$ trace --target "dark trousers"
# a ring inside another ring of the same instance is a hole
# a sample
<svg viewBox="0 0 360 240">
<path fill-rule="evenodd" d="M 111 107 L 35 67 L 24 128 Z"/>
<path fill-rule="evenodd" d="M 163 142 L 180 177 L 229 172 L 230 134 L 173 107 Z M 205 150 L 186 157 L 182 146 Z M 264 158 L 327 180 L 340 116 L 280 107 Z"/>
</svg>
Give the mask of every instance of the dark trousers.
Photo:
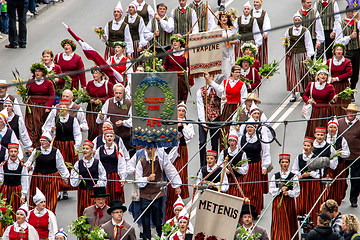
<svg viewBox="0 0 360 240">
<path fill-rule="evenodd" d="M 212 150 L 217 151 L 218 151 L 218 147 L 220 134 L 220 130 L 218 128 L 214 129 L 207 129 L 207 131 L 205 131 L 205 128 L 200 125 L 199 124 L 198 130 L 199 128 L 199 150 L 207 141 L 207 133 L 210 132 L 211 142 L 211 144 Z M 201 167 L 207 165 L 206 160 L 206 146 L 200 150 L 200 161 Z M 220 116 L 213 121 L 214 122 L 220 122 Z M 212 135 L 215 134 L 215 136 Z M 216 135 L 215 133 L 216 131 Z"/>
<path fill-rule="evenodd" d="M 36 0 L 28 0 L 28 9 L 31 13 L 35 13 L 36 11 L 36 3 L 37 5 Z"/>
<path fill-rule="evenodd" d="M 26 45 L 26 39 L 27 33 L 26 22 L 27 4 L 26 2 L 22 2 L 16 3 L 8 2 L 7 7 L 8 14 L 9 18 L 9 41 L 12 46 L 17 46 L 18 44 L 22 45 Z M 18 16 L 19 27 L 19 31 L 17 31 L 16 22 L 16 12 Z"/>
<path fill-rule="evenodd" d="M 332 34 L 332 30 L 324 30 L 325 39 L 324 50 L 325 52 L 325 49 L 329 48 L 326 52 L 325 56 L 324 55 L 322 59 L 324 59 L 326 55 L 326 60 L 327 59 L 331 59 L 333 55 L 332 52 L 332 48 L 333 47 L 328 47 L 330 46 L 334 39 L 331 39 L 330 36 L 331 32 Z"/>
<path fill-rule="evenodd" d="M 317 49 L 317 51 L 316 55 L 313 56 L 312 59 L 315 57 L 317 58 L 315 59 L 320 59 L 320 56 L 323 60 L 324 59 L 324 55 L 322 58 L 321 55 L 323 52 L 323 48 L 322 50 L 321 45 L 319 49 Z M 313 43 L 314 51 L 316 50 L 315 47 L 317 40 L 315 39 L 312 40 Z"/>
<path fill-rule="evenodd" d="M 360 191 L 360 179 L 350 179 L 351 188 L 350 189 L 350 202 L 352 203 L 356 203 L 358 202 L 358 198 Z M 360 164 L 359 159 L 357 162 L 353 164 L 350 168 L 350 177 L 353 178 L 360 178 Z M 347 167 L 354 161 L 345 161 L 346 167 Z M 349 170 L 346 171 L 348 177 L 349 171 Z M 347 184 L 346 186 L 345 190 L 346 192 Z"/>
<path fill-rule="evenodd" d="M 151 214 L 152 218 L 152 223 L 155 225 L 158 236 L 161 236 L 162 232 L 162 219 L 163 215 L 162 206 L 162 199 L 161 197 L 157 199 L 151 205 L 150 204 L 152 200 L 148 200 L 144 198 L 140 198 L 140 208 L 143 213 L 145 209 L 150 205 L 150 206 L 147 210 L 143 215 L 141 219 L 142 219 L 143 229 L 143 240 L 151 239 L 150 217 Z"/>
<path fill-rule="evenodd" d="M 351 88 L 354 89 L 356 88 L 357 83 L 359 79 L 359 74 L 360 56 L 360 49 L 355 49 L 357 50 L 347 50 L 346 53 L 345 57 L 351 60 L 352 68 L 353 72 L 352 75 L 350 82 Z"/>
<path fill-rule="evenodd" d="M 122 138 L 124 144 L 126 148 L 129 152 L 130 158 L 135 154 L 136 150 L 136 148 L 132 145 L 131 138 L 131 134 L 130 136 Z"/>
</svg>

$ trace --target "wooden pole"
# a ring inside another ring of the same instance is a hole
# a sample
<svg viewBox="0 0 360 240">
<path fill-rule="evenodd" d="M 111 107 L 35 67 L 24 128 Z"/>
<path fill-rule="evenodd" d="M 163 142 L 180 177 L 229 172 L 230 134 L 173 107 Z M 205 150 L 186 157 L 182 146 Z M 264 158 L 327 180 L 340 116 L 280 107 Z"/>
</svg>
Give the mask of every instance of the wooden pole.
<svg viewBox="0 0 360 240">
<path fill-rule="evenodd" d="M 228 156 L 225 157 L 224 165 L 221 176 L 220 183 L 219 187 L 218 192 L 221 192 L 221 188 L 225 174 L 226 167 L 224 166 L 227 166 L 228 160 Z"/>
<path fill-rule="evenodd" d="M 204 74 L 205 80 L 205 88 L 206 86 L 205 93 L 205 119 L 207 123 L 208 120 L 207 108 L 208 102 L 208 94 L 207 92 L 208 88 L 207 79 L 205 75 Z"/>
<path fill-rule="evenodd" d="M 151 149 L 152 153 L 152 174 L 154 174 L 154 148 Z"/>
<path fill-rule="evenodd" d="M 206 9 L 205 7 L 206 11 L 206 33 L 208 30 L 208 1 L 206 1 Z"/>
<path fill-rule="evenodd" d="M 153 72 L 155 72 L 155 60 L 156 50 L 156 46 L 155 41 L 154 41 L 153 52 L 153 58 L 154 56 L 153 61 Z M 156 39 L 155 34 L 154 35 L 154 40 Z M 157 20 L 155 19 L 154 19 L 155 21 Z"/>
</svg>

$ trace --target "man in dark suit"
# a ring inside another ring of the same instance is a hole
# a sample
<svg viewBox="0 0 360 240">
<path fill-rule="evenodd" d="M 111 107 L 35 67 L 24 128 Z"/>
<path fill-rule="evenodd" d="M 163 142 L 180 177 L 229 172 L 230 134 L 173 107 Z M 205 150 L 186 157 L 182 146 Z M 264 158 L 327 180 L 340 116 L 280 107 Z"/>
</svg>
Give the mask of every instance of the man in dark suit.
<svg viewBox="0 0 360 240">
<path fill-rule="evenodd" d="M 18 46 L 21 48 L 26 48 L 27 29 L 26 24 L 27 2 L 27 0 L 7 0 L 7 9 L 9 20 L 9 44 L 4 46 L 7 48 L 17 48 Z M 18 17 L 19 27 L 19 31 L 17 31 L 16 20 L 17 15 Z"/>
</svg>

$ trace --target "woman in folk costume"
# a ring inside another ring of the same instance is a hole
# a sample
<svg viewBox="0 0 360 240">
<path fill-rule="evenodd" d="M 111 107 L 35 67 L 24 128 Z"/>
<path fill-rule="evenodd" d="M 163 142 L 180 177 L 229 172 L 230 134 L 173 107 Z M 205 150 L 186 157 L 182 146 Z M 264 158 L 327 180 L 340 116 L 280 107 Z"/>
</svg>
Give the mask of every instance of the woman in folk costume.
<svg viewBox="0 0 360 240">
<path fill-rule="evenodd" d="M 309 83 L 302 97 L 304 102 L 312 105 L 312 109 L 311 116 L 312 119 L 319 118 L 324 118 L 332 116 L 332 109 L 329 102 L 335 101 L 334 97 L 336 96 L 334 86 L 328 83 L 327 84 L 329 72 L 325 69 L 322 69 L 317 72 L 316 81 Z M 321 119 L 319 120 L 308 121 L 305 136 L 314 136 L 316 126 L 317 127 L 327 127 L 327 119 Z"/>
<path fill-rule="evenodd" d="M 114 141 L 115 137 L 114 129 L 110 128 L 104 130 L 104 137 L 106 142 L 104 145 L 97 149 L 94 158 L 100 160 L 106 171 L 107 176 L 105 177 L 109 180 L 116 180 L 116 181 L 107 181 L 107 190 L 111 195 L 107 198 L 109 202 L 115 200 L 120 200 L 124 203 L 125 202 L 124 189 L 124 182 L 116 182 L 119 180 L 125 180 L 126 176 L 126 162 L 123 154 Z"/>
<path fill-rule="evenodd" d="M 113 84 L 107 80 L 105 74 L 99 69 L 93 68 L 91 71 L 94 79 L 89 81 L 87 85 L 86 90 L 90 95 L 91 99 L 87 106 L 87 111 L 94 112 L 98 112 L 101 110 L 101 106 L 105 103 L 106 100 L 114 96 L 112 89 L 113 89 Z M 96 123 L 97 114 L 93 113 L 86 113 L 86 120 L 89 125 L 88 137 L 89 141 L 94 139 L 101 134 L 101 124 Z"/>
<path fill-rule="evenodd" d="M 315 179 L 320 179 L 319 171 L 309 171 L 306 165 L 310 164 L 309 163 L 315 156 L 313 153 L 314 145 L 313 147 L 314 138 L 310 137 L 305 137 L 303 145 L 303 152 L 297 156 L 292 167 L 292 172 L 296 174 L 300 182 L 300 186 L 301 190 L 300 194 L 297 199 L 297 215 L 303 216 L 306 214 L 308 214 L 321 194 L 320 181 Z M 317 203 L 313 211 L 310 213 L 311 219 L 316 226 L 317 214 L 320 210 L 320 202 Z"/>
<path fill-rule="evenodd" d="M 301 25 L 302 17 L 299 13 L 295 13 L 293 18 L 294 26 L 289 28 L 285 33 L 284 37 L 283 46 L 285 47 L 285 51 L 291 51 L 286 55 L 285 66 L 285 70 L 287 81 L 287 91 L 292 91 L 292 97 L 289 102 L 295 102 L 297 98 L 296 92 L 304 93 L 306 87 L 310 81 L 309 75 L 305 75 L 307 71 L 304 61 L 309 59 L 315 54 L 311 36 L 310 31 Z"/>
<path fill-rule="evenodd" d="M 220 118 L 221 122 L 226 122 L 231 120 L 233 115 L 237 108 L 243 104 L 244 100 L 242 97 L 247 96 L 247 91 L 246 84 L 240 80 L 241 72 L 241 67 L 235 64 L 231 69 L 231 77 L 223 81 L 225 91 L 223 97 L 222 95 L 222 100 L 226 101 L 223 108 L 222 114 Z M 228 126 L 223 127 L 226 136 L 229 131 L 230 127 Z M 222 142 L 222 138 L 220 135 L 220 149 L 222 150 L 224 147 Z"/>
<path fill-rule="evenodd" d="M 35 203 L 36 207 L 32 210 L 29 213 L 29 215 L 27 219 L 27 222 L 35 228 L 39 235 L 40 240 L 41 239 L 46 239 L 51 240 L 55 239 L 55 233 L 58 231 L 57 220 L 54 213 L 48 209 L 46 207 L 46 200 L 45 195 L 39 190 L 41 189 L 36 188 L 36 193 L 34 197 L 33 195 L 33 202 Z"/>
<path fill-rule="evenodd" d="M 106 176 L 106 171 L 103 165 L 99 159 L 94 159 L 92 155 L 93 147 L 94 146 L 91 141 L 85 140 L 83 146 L 82 150 L 83 154 L 83 158 L 75 163 L 73 168 L 71 172 L 71 176 L 70 181 L 72 187 L 78 187 L 78 191 L 77 200 L 78 198 L 77 211 L 78 217 L 82 216 L 84 209 L 95 203 L 91 197 L 93 187 L 105 187 L 107 183 Z"/>
<path fill-rule="evenodd" d="M 165 59 L 163 67 L 164 67 L 166 71 L 171 72 L 177 72 L 178 88 L 178 103 L 182 102 L 186 103 L 190 86 L 194 85 L 193 79 L 188 79 L 188 82 L 186 82 L 185 74 L 189 74 L 183 71 L 185 70 L 188 71 L 189 61 L 184 48 L 185 42 L 184 38 L 181 35 L 177 34 L 170 38 L 172 45 L 172 49 L 169 50 L 168 53 L 173 53 L 170 55 L 166 55 Z"/>
<path fill-rule="evenodd" d="M 12 203 L 11 203 L 13 210 L 19 208 L 20 204 L 25 202 L 26 198 L 25 198 L 28 193 L 29 186 L 28 173 L 27 167 L 25 166 L 23 161 L 18 158 L 19 148 L 19 144 L 15 143 L 10 143 L 8 146 L 9 155 L 6 161 L 2 162 L 0 166 L 0 190 L 3 198 L 5 198 L 8 204 L 12 199 Z"/>
<path fill-rule="evenodd" d="M 251 182 L 244 185 L 244 189 L 245 196 L 249 198 L 252 204 L 254 204 L 257 213 L 259 214 L 263 208 L 264 202 L 263 194 L 268 193 L 268 182 L 258 183 L 253 183 L 259 181 L 268 181 L 268 175 L 267 170 L 271 163 L 270 148 L 270 144 L 266 144 L 260 141 L 256 135 L 255 130 L 256 130 L 256 126 L 252 124 L 255 121 L 250 117 L 246 129 L 246 134 L 242 136 L 239 144 L 242 149 L 246 154 L 249 160 L 248 165 L 248 171 L 245 177 L 244 182 Z M 267 135 L 262 133 L 262 141 L 268 142 Z"/>
<path fill-rule="evenodd" d="M 297 176 L 289 170 L 290 162 L 290 154 L 279 154 L 279 162 L 281 169 L 281 171 L 274 174 L 269 184 L 269 191 L 271 195 L 275 198 L 272 204 L 272 214 L 271 235 L 271 239 L 278 239 L 291 240 L 298 228 L 297 225 L 297 216 L 295 198 L 299 197 L 300 191 L 300 187 Z M 297 235 L 294 239 L 298 239 Z"/>
<path fill-rule="evenodd" d="M 246 42 L 248 43 L 244 43 L 241 47 L 241 51 L 243 56 L 248 56 L 254 58 L 254 62 L 252 66 L 253 67 L 259 71 L 261 65 L 259 60 L 255 59 L 255 55 L 256 57 L 258 53 L 258 49 L 255 44 L 254 44 L 250 42 Z M 255 0 L 257 1 L 259 0 Z"/>
<path fill-rule="evenodd" d="M 7 112 L 7 116 L 6 116 L 8 124 L 10 127 L 14 132 L 18 140 L 22 143 L 23 147 L 27 150 L 31 150 L 30 155 L 32 151 L 32 142 L 29 135 L 28 131 L 25 125 L 25 123 L 21 116 L 17 115 L 13 110 L 13 102 L 9 99 L 4 101 L 4 108 L 6 108 Z"/>
<path fill-rule="evenodd" d="M 239 57 L 235 63 L 241 67 L 241 76 L 247 80 L 246 83 L 247 88 L 248 92 L 253 92 L 257 95 L 259 95 L 259 86 L 261 83 L 261 77 L 259 74 L 258 70 L 253 66 L 255 61 L 253 57 L 247 56 L 242 56 L 244 57 Z"/>
<path fill-rule="evenodd" d="M 42 58 L 43 64 L 47 69 L 49 74 L 58 74 L 62 73 L 62 71 L 61 67 L 53 62 L 54 58 L 54 54 L 53 54 L 52 50 L 47 49 L 42 52 Z M 59 78 L 55 78 L 54 80 L 56 84 L 58 89 L 60 89 L 64 88 L 65 81 L 63 79 Z"/>
<path fill-rule="evenodd" d="M 84 64 L 82 60 L 81 56 L 73 52 L 76 50 L 76 43 L 69 39 L 65 39 L 61 42 L 61 47 L 64 49 L 64 53 L 59 53 L 55 55 L 54 62 L 60 66 L 63 72 L 64 73 L 73 71 L 84 70 Z M 70 89 L 79 89 L 80 86 L 79 83 L 80 80 L 81 87 L 86 87 L 86 81 L 85 72 L 81 72 L 83 73 L 69 75 L 72 79 L 72 84 Z"/>
<path fill-rule="evenodd" d="M 243 15 L 237 18 L 234 22 L 234 26 L 237 30 L 238 35 L 239 34 L 244 36 L 240 37 L 240 41 L 236 44 L 235 51 L 235 59 L 242 56 L 241 49 L 240 49 L 242 45 L 246 42 L 251 42 L 255 44 L 258 49 L 262 44 L 262 36 L 260 33 L 260 29 L 256 18 L 252 17 L 250 13 L 251 6 L 249 1 L 248 1 L 244 4 L 243 11 Z"/>
<path fill-rule="evenodd" d="M 25 104 L 35 105 L 43 107 L 29 106 L 26 108 L 25 121 L 26 128 L 28 129 L 30 137 L 34 147 L 40 146 L 39 140 L 41 136 L 41 128 L 45 122 L 48 114 L 51 110 L 51 106 L 53 105 L 55 96 L 55 90 L 52 81 L 44 78 L 48 73 L 46 67 L 38 63 L 34 63 L 30 69 L 34 76 L 29 80 L 37 80 L 32 82 L 28 82 L 26 85 L 28 92 L 29 100 Z M 49 108 L 42 108 L 45 106 Z"/>
<path fill-rule="evenodd" d="M 60 186 L 67 186 L 69 182 L 68 179 L 70 174 L 68 170 L 65 165 L 64 159 L 59 149 L 55 148 L 50 145 L 52 138 L 49 133 L 44 133 L 40 140 L 41 146 L 35 149 L 30 157 L 26 163 L 28 170 L 33 170 L 30 187 L 30 196 L 34 196 L 36 193 L 36 188 L 38 188 L 44 193 L 47 200 L 47 207 L 50 211 L 55 212 L 58 199 L 57 195 L 60 190 Z M 31 198 L 30 200 L 30 204 L 33 205 Z M 63 179 L 63 182 L 59 177 L 60 175 Z"/>
<path fill-rule="evenodd" d="M 222 73 L 225 78 L 229 78 L 230 76 L 230 71 L 231 67 L 235 64 L 234 45 L 235 43 L 236 45 L 237 40 L 231 40 L 233 41 L 225 42 L 223 43 L 222 54 Z M 210 29 L 210 31 L 223 30 L 222 35 L 223 39 L 227 39 L 236 34 L 236 29 L 235 29 L 231 20 L 231 16 L 229 12 L 227 11 L 220 11 L 218 17 L 220 21 Z"/>
<path fill-rule="evenodd" d="M 336 170 L 330 169 L 329 172 L 329 177 L 333 179 L 338 175 L 346 168 L 345 163 L 345 159 L 350 156 L 350 150 L 348 144 L 346 140 L 343 136 L 338 136 L 338 121 L 336 117 L 328 122 L 328 126 L 327 128 L 328 132 L 326 136 L 326 140 L 328 144 L 330 144 L 334 147 L 336 151 L 341 151 L 341 155 L 338 158 L 338 164 Z M 342 201 L 346 195 L 346 180 L 337 180 L 330 186 L 328 192 L 327 199 L 334 199 L 340 207 Z M 347 177 L 345 172 L 339 176 L 339 179 Z"/>
<path fill-rule="evenodd" d="M 251 9 L 251 16 L 255 18 L 256 19 L 262 35 L 262 43 L 259 47 L 259 55 L 258 57 L 260 61 L 261 67 L 265 66 L 264 65 L 264 64 L 268 64 L 268 33 L 271 29 L 271 26 L 270 19 L 267 12 L 266 11 L 262 9 L 263 1 L 264 0 L 254 0 L 254 9 Z"/>
<path fill-rule="evenodd" d="M 173 163 L 174 166 L 178 172 L 183 184 L 188 184 L 188 167 L 183 168 L 188 162 L 188 150 L 187 146 L 191 140 L 195 135 L 194 129 L 192 124 L 182 123 L 178 123 L 179 147 L 178 146 L 177 156 Z M 166 203 L 166 212 L 165 219 L 166 221 L 172 217 L 173 217 L 173 211 L 172 207 L 177 197 L 173 188 L 168 188 Z M 178 120 L 182 121 L 186 120 L 187 107 L 185 103 L 181 102 L 178 106 Z M 188 198 L 190 196 L 188 186 L 182 184 L 181 189 L 181 198 L 184 199 Z"/>
<path fill-rule="evenodd" d="M 349 82 L 349 78 L 351 78 L 352 74 L 352 65 L 350 60 L 344 57 L 345 55 L 345 49 L 346 47 L 342 44 L 333 44 L 333 58 L 327 60 L 327 64 L 329 67 L 329 74 L 330 82 L 334 87 L 336 95 L 338 94 L 350 86 Z M 341 107 L 347 107 L 351 103 L 351 99 L 347 100 L 342 98 L 337 98 L 336 104 L 332 104 L 332 111 L 333 115 L 340 116 L 346 115 L 345 110 Z"/>
<path fill-rule="evenodd" d="M 113 43 L 115 50 L 115 55 L 110 57 L 107 61 L 108 65 L 120 64 L 121 62 L 121 65 L 111 67 L 115 70 L 120 73 L 123 77 L 124 81 L 123 83 L 125 87 L 129 84 L 131 87 L 131 73 L 133 73 L 133 70 L 134 69 L 130 68 L 131 64 L 131 62 L 129 58 L 125 56 L 125 52 L 126 44 L 125 42 L 115 42 Z M 126 74 L 124 77 L 123 75 L 125 72 L 130 74 Z M 112 82 L 113 85 L 116 82 Z"/>
<path fill-rule="evenodd" d="M 169 240 L 180 240 L 185 239 L 187 233 L 188 234 L 193 234 L 193 228 L 192 231 L 189 227 L 190 222 L 189 215 L 187 212 L 187 211 L 184 207 L 181 212 L 179 214 L 179 221 L 178 219 L 179 228 L 177 231 L 170 236 Z"/>
<path fill-rule="evenodd" d="M 28 204 L 24 203 L 21 207 L 17 209 L 16 214 L 16 220 L 14 224 L 6 228 L 6 229 L 2 237 L 3 240 L 24 240 L 28 239 L 30 240 L 34 239 L 35 240 L 40 239 L 38 234 L 35 228 L 25 221 L 28 216 L 29 210 Z"/>
<path fill-rule="evenodd" d="M 218 164 L 222 163 L 227 156 L 227 162 L 231 162 L 227 167 L 226 172 L 229 183 L 234 185 L 229 185 L 228 194 L 239 197 L 244 197 L 240 191 L 236 183 L 243 183 L 248 170 L 248 163 L 246 162 L 237 167 L 239 162 L 247 158 L 246 153 L 238 148 L 238 137 L 234 134 L 230 134 L 228 138 L 228 142 L 229 148 L 222 150 L 217 161 Z M 245 185 L 240 185 L 241 188 Z M 235 181 L 234 176 L 236 179 Z"/>
</svg>

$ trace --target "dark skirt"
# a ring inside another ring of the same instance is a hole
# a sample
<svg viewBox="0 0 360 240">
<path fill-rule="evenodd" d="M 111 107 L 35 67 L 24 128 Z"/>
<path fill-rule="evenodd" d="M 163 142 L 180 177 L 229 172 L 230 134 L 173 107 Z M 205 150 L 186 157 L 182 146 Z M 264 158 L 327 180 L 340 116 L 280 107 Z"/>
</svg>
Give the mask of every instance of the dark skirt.
<svg viewBox="0 0 360 240">
<path fill-rule="evenodd" d="M 346 111 L 341 107 L 343 107 L 347 108 L 348 104 L 352 103 L 351 102 L 351 100 L 346 100 L 341 98 L 337 98 L 337 100 L 335 104 L 331 104 L 333 111 L 332 110 L 333 115 L 337 116 L 341 116 L 346 115 Z M 335 82 L 331 84 L 335 87 L 335 93 L 338 94 L 344 90 L 347 88 L 345 87 L 350 87 L 350 85 L 348 81 L 343 81 L 339 82 Z"/>
<path fill-rule="evenodd" d="M 102 134 L 102 124 L 97 124 L 96 122 L 97 114 L 93 113 L 87 113 L 86 115 L 86 119 L 89 127 L 88 136 L 88 140 L 92 141 L 98 136 Z M 98 105 L 96 105 L 89 103 L 87 106 L 87 111 L 96 112 L 100 112 L 101 109 L 100 109 Z"/>
<path fill-rule="evenodd" d="M 344 193 L 345 193 L 346 184 L 346 180 L 337 180 L 329 187 L 329 191 L 327 195 L 327 199 L 331 199 L 335 200 L 338 204 L 340 206 L 342 202 L 342 201 L 345 197 Z M 346 168 L 345 164 L 345 160 L 341 161 L 343 162 L 340 162 L 335 170 L 329 169 L 329 177 L 333 179 L 338 175 Z M 343 172 L 337 179 L 346 178 L 346 171 Z"/>
<path fill-rule="evenodd" d="M 186 82 L 185 76 L 183 74 L 181 75 L 178 74 L 177 76 L 178 88 L 178 104 L 184 101 L 185 104 L 187 102 L 188 94 L 189 93 L 188 88 Z"/>
<path fill-rule="evenodd" d="M 245 196 L 250 199 L 251 204 L 253 204 L 257 213 L 260 214 L 264 206 L 264 183 L 252 183 L 254 182 L 263 181 L 265 175 L 262 175 L 262 169 L 261 165 L 262 161 L 254 163 L 249 163 L 249 168 L 244 180 L 245 184 L 243 188 Z M 252 182 L 250 183 L 246 183 L 247 182 Z"/>
<path fill-rule="evenodd" d="M 268 38 L 264 39 L 263 37 L 263 43 L 260 47 L 259 45 L 258 56 L 258 58 L 260 62 L 260 66 L 262 67 L 265 65 L 263 64 L 268 64 Z"/>
<path fill-rule="evenodd" d="M 45 113 L 46 108 L 38 107 L 33 107 L 29 106 L 26 110 L 25 119 L 25 125 L 27 129 L 34 148 L 39 147 L 40 145 L 40 141 L 39 141 L 42 134 L 42 127 L 45 122 L 48 115 L 48 113 Z M 35 103 L 31 101 L 28 103 L 32 105 L 42 106 L 46 106 L 47 103 Z M 28 108 L 30 108 L 31 113 L 30 114 Z"/>
<path fill-rule="evenodd" d="M 279 206 L 280 201 L 282 196 L 277 196 L 274 200 L 272 206 L 272 214 L 271 235 L 271 239 L 278 240 L 291 240 L 293 235 L 295 234 L 298 228 L 296 210 L 296 206 L 295 199 L 287 196 L 283 197 L 280 207 Z M 293 239 L 297 240 L 298 236 Z"/>
<path fill-rule="evenodd" d="M 93 190 L 84 190 L 79 188 L 77 194 L 77 211 L 78 217 L 82 216 L 85 208 L 90 207 L 88 206 L 94 205 L 94 198 L 92 198 L 89 196 L 93 194 Z"/>
<path fill-rule="evenodd" d="M 317 127 L 322 127 L 327 128 L 328 119 L 319 119 L 321 120 L 317 120 L 307 121 L 307 127 L 305 136 L 312 137 L 314 137 L 315 129 Z M 319 108 L 313 107 L 312 110 L 311 119 L 320 118 L 332 117 L 332 110 L 330 106 L 326 106 L 328 107 L 323 107 Z"/>
<path fill-rule="evenodd" d="M 15 213 L 17 210 L 20 206 L 21 192 L 22 188 L 21 185 L 17 186 L 12 186 L 4 185 L 5 184 L 1 185 L 0 190 L 3 199 L 6 198 L 6 201 L 9 205 L 11 201 L 11 205 L 13 209 L 13 212 Z M 12 216 L 15 217 L 15 214 Z M 31 196 L 33 196 L 32 194 Z M 31 198 L 32 200 L 32 197 Z"/>
<path fill-rule="evenodd" d="M 107 181 L 106 190 L 107 188 L 107 193 L 110 193 L 110 195 L 111 196 L 107 197 L 107 202 L 109 203 L 114 200 L 121 200 L 124 204 L 125 202 L 124 191 L 124 187 L 120 187 L 121 191 L 117 191 L 117 189 L 116 185 L 120 184 L 119 182 L 111 181 Z M 117 172 L 113 172 L 115 173 L 108 173 L 107 175 L 107 179 L 110 180 L 121 180 L 119 177 Z"/>
<path fill-rule="evenodd" d="M 60 187 L 64 184 L 62 184 L 62 179 L 57 177 L 59 177 L 60 176 L 58 172 L 51 174 L 43 174 L 35 172 L 34 171 L 31 178 L 30 187 L 30 192 L 29 190 L 30 196 L 29 200 L 30 202 L 29 206 L 35 206 L 34 202 L 32 197 L 36 194 L 36 187 L 38 187 L 45 196 L 46 200 L 46 208 L 55 213 L 58 199 L 58 192 L 60 191 Z"/>
<path fill-rule="evenodd" d="M 238 104 L 231 104 L 225 103 L 224 106 L 221 117 L 220 116 L 220 121 L 222 122 L 231 121 L 232 117 L 232 115 L 236 110 L 238 108 Z M 224 149 L 225 148 L 224 145 L 222 133 L 220 133 L 220 151 Z M 230 128 L 230 126 L 224 126 L 222 128 L 225 133 L 226 134 L 224 135 L 229 134 Z M 230 118 L 229 120 L 227 119 Z"/>
<path fill-rule="evenodd" d="M 227 175 L 229 184 L 230 184 L 229 187 L 228 191 L 226 193 L 230 195 L 243 198 L 244 197 L 241 193 L 237 184 L 236 183 L 236 182 L 232 175 L 230 174 L 231 175 Z M 243 175 L 236 177 L 236 179 L 239 184 L 240 188 L 244 191 L 243 189 L 245 185 L 244 184 L 240 184 L 244 182 L 244 179 L 246 175 Z M 234 170 L 233 170 L 234 172 L 236 171 Z"/>
<path fill-rule="evenodd" d="M 311 209 L 312 208 L 319 197 L 321 193 L 320 180 L 318 179 L 306 179 L 304 180 L 300 179 L 300 187 L 301 191 L 296 201 L 297 201 L 297 213 L 299 216 L 303 216 L 306 214 L 308 214 Z M 317 225 L 317 214 L 318 212 L 319 214 L 320 210 L 321 201 L 319 201 L 316 205 L 314 209 L 310 214 L 312 222 L 314 222 L 314 225 Z"/>
</svg>

